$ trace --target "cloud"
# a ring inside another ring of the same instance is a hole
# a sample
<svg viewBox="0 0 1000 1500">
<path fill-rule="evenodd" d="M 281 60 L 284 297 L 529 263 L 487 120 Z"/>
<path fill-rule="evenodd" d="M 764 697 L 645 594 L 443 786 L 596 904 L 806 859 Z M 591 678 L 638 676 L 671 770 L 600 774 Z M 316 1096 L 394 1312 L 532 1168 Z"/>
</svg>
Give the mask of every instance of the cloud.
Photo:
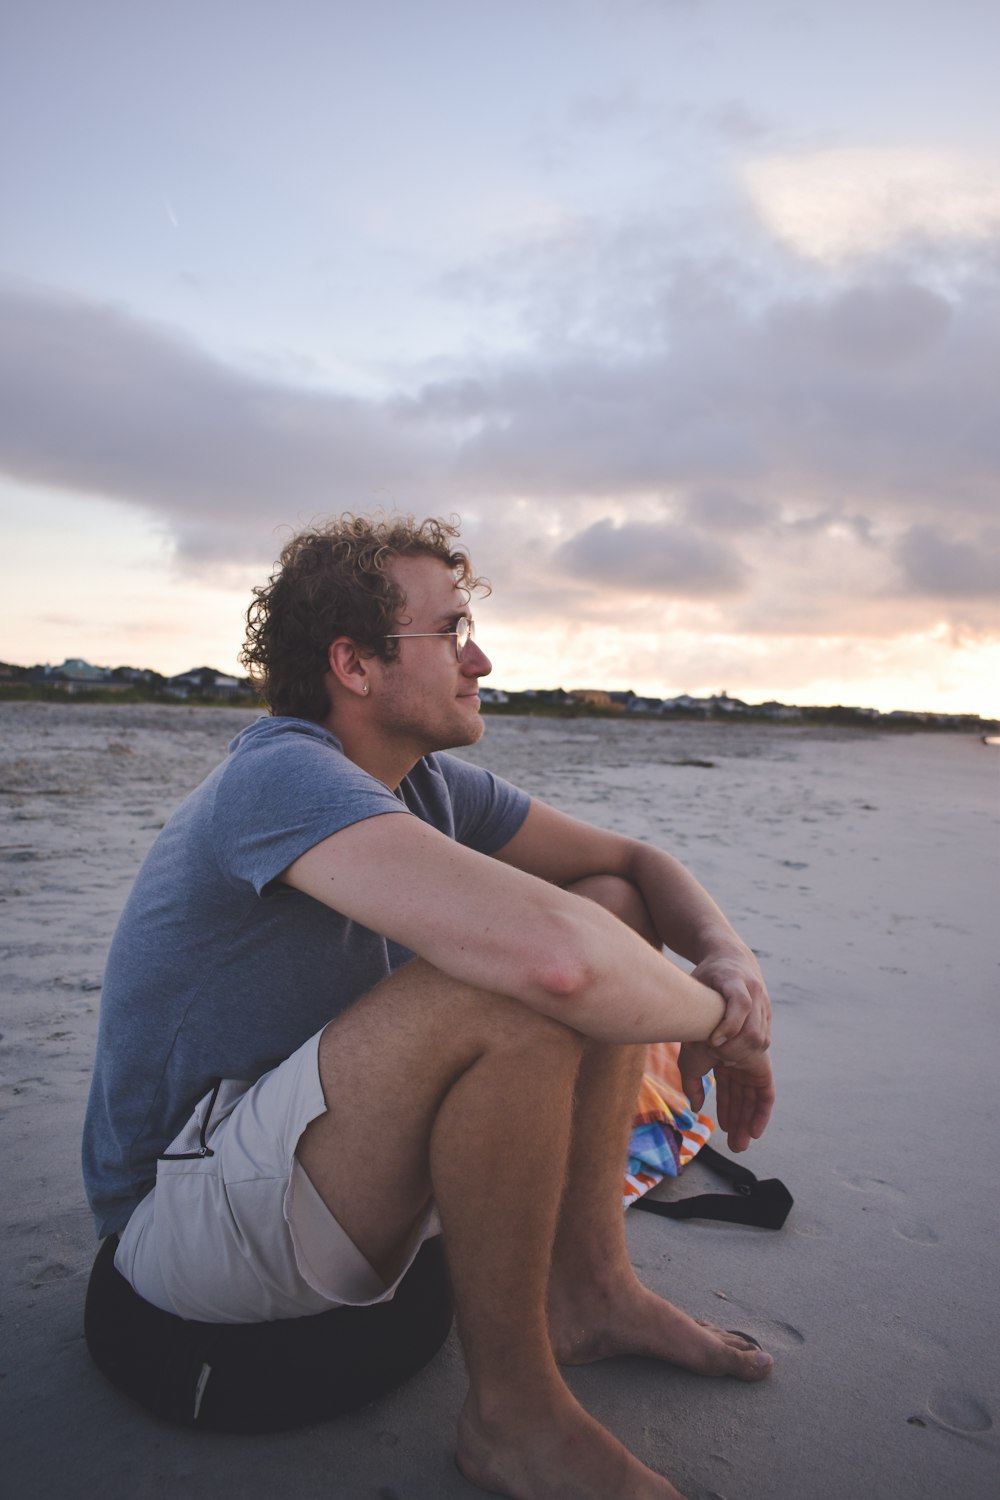
<svg viewBox="0 0 1000 1500">
<path fill-rule="evenodd" d="M 694 492 L 686 501 L 685 516 L 691 524 L 711 532 L 734 533 L 756 530 L 775 519 L 775 507 L 767 502 L 723 489 L 707 489 Z"/>
<path fill-rule="evenodd" d="M 110 305 L 9 286 L 0 288 L 0 467 L 13 478 L 122 500 L 163 517 L 191 556 L 251 554 L 262 524 L 296 513 L 370 503 L 382 495 L 418 489 L 430 455 L 422 434 L 392 421 L 377 403 L 271 384 L 224 364 L 193 344 Z"/>
<path fill-rule="evenodd" d="M 801 254 L 827 263 L 883 250 L 909 237 L 963 240 L 994 237 L 1000 222 L 1000 164 L 987 159 L 973 160 L 957 153 L 934 149 L 851 147 L 760 157 L 744 164 L 743 175 L 746 190 L 757 211 L 777 236 Z"/>
<path fill-rule="evenodd" d="M 898 557 L 902 567 L 907 589 L 914 593 L 940 599 L 957 599 L 1000 598 L 1000 527 L 985 527 L 975 540 L 958 537 L 935 525 L 920 525 L 910 529 L 898 544 Z"/>
<path fill-rule="evenodd" d="M 740 258 L 722 248 L 697 256 L 674 235 L 675 221 L 645 218 L 606 229 L 589 222 L 486 263 L 457 269 L 448 291 L 465 305 L 506 308 L 517 338 L 409 372 L 385 398 L 357 397 L 242 370 L 124 309 L 19 286 L 0 287 L 0 468 L 22 481 L 111 497 L 157 518 L 187 566 L 271 561 L 275 528 L 381 502 L 424 511 L 463 513 L 474 555 L 512 611 L 531 612 L 546 593 L 597 615 L 635 605 L 665 620 L 676 598 L 704 628 L 812 634 L 841 625 L 887 635 L 933 617 L 965 630 L 998 629 L 990 535 L 1000 483 L 1000 428 L 995 419 L 994 373 L 1000 362 L 1000 259 L 981 249 L 914 259 L 876 258 L 837 274 L 766 259 L 766 234 Z"/>
<path fill-rule="evenodd" d="M 783 319 L 791 337 L 813 344 L 813 356 L 826 353 L 826 358 L 862 372 L 898 366 L 912 366 L 944 348 L 954 315 L 947 297 L 933 290 L 904 280 L 894 284 L 856 283 L 824 300 L 791 304 L 775 313 L 774 326 L 779 327 Z"/>
<path fill-rule="evenodd" d="M 479 363 L 456 379 L 428 382 L 406 399 L 411 419 L 453 434 L 458 474 L 469 492 L 615 498 L 749 490 L 766 506 L 818 511 L 832 508 L 895 524 L 934 519 L 943 503 L 982 515 L 993 506 L 1000 467 L 1000 429 L 995 419 L 992 375 L 1000 359 L 1000 278 L 960 286 L 948 293 L 892 276 L 789 293 L 741 303 L 728 290 L 724 268 L 674 266 L 663 272 L 648 319 L 660 319 L 663 335 L 641 347 L 601 346 L 587 341 Z"/>
<path fill-rule="evenodd" d="M 737 591 L 744 585 L 745 569 L 735 550 L 717 541 L 710 542 L 684 527 L 661 523 L 628 523 L 617 526 L 607 517 L 584 529 L 555 550 L 552 560 L 555 567 L 575 577 L 592 580 L 604 587 L 625 588 L 638 593 L 670 596 L 718 596 Z"/>
</svg>

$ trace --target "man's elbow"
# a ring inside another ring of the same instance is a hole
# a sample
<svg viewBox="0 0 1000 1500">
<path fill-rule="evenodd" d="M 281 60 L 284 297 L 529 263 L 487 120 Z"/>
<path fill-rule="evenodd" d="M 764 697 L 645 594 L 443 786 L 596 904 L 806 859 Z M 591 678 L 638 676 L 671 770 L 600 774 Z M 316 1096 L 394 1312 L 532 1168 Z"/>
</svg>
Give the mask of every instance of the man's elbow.
<svg viewBox="0 0 1000 1500">
<path fill-rule="evenodd" d="M 584 1002 L 590 995 L 598 978 L 593 966 L 587 959 L 585 944 L 580 942 L 578 933 L 559 931 L 549 935 L 538 958 L 532 965 L 532 986 L 546 1004 L 551 1004 L 560 1011 L 574 1009 Z"/>
<path fill-rule="evenodd" d="M 573 1003 L 587 993 L 589 976 L 585 965 L 571 957 L 564 956 L 559 958 L 551 957 L 538 967 L 535 977 L 535 986 L 547 997 L 557 1002 Z"/>
</svg>

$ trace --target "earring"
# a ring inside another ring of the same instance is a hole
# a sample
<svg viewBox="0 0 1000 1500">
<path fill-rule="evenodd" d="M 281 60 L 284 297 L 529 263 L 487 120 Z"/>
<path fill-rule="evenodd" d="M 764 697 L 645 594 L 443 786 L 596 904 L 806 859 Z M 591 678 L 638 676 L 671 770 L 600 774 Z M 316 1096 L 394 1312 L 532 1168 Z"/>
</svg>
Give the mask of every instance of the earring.
<svg viewBox="0 0 1000 1500">
<path fill-rule="evenodd" d="M 366 696 L 369 691 L 369 685 L 366 681 L 363 686 L 363 692 Z"/>
</svg>

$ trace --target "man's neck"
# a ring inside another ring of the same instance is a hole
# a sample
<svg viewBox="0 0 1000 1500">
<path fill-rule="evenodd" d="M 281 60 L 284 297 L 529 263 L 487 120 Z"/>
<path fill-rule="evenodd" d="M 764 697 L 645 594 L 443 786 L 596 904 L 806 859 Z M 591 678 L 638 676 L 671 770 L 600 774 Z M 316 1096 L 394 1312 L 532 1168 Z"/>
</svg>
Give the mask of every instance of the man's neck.
<svg viewBox="0 0 1000 1500">
<path fill-rule="evenodd" d="M 348 716 L 331 712 L 323 722 L 323 726 L 338 739 L 347 758 L 394 791 L 411 771 L 422 755 L 412 747 L 387 742 L 383 737 L 375 738 L 366 732 L 366 726 L 351 722 Z"/>
</svg>

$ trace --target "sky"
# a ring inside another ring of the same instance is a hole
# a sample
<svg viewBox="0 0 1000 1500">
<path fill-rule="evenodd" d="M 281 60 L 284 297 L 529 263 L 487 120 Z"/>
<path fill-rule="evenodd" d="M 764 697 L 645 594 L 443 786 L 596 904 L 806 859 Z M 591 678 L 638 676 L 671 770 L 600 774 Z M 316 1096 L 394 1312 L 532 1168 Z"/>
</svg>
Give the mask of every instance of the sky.
<svg viewBox="0 0 1000 1500">
<path fill-rule="evenodd" d="M 293 532 L 335 513 L 383 509 L 461 517 L 463 539 L 494 591 L 474 607 L 496 687 L 625 687 L 653 695 L 724 691 L 746 699 L 1000 714 L 1000 7 L 988 0 L 480 0 L 87 0 L 31 0 L 0 19 L 0 532 L 5 560 L 0 660 L 238 670 L 245 607 Z"/>
</svg>

